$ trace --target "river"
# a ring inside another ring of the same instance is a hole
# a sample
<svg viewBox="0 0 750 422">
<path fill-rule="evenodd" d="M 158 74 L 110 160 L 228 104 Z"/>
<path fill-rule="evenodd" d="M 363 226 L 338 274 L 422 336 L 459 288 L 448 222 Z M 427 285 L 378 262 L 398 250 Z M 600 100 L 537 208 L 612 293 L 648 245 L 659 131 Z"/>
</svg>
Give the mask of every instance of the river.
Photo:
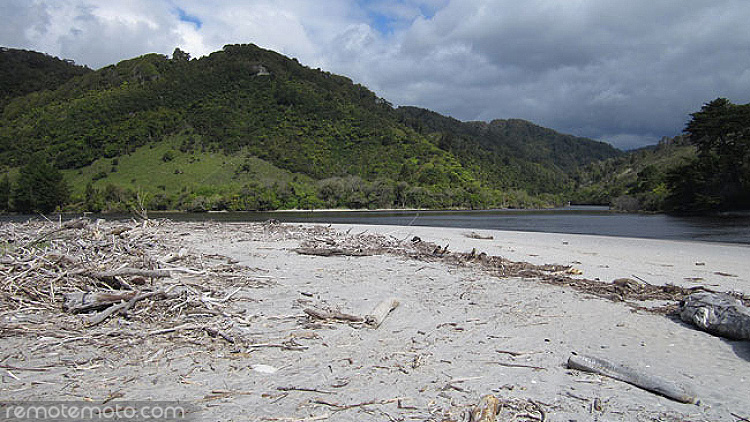
<svg viewBox="0 0 750 422">
<path fill-rule="evenodd" d="M 270 212 L 228 212 L 195 214 L 185 213 L 151 213 L 151 217 L 162 217 L 184 221 L 206 220 L 223 221 L 263 221 L 273 218 L 283 222 L 386 225 L 454 227 L 458 228 L 563 233 L 585 234 L 626 237 L 750 244 L 750 213 L 705 217 L 679 217 L 661 214 L 627 214 L 610 212 L 606 207 L 569 207 L 564 209 L 542 210 L 433 211 L 292 211 Z"/>
</svg>

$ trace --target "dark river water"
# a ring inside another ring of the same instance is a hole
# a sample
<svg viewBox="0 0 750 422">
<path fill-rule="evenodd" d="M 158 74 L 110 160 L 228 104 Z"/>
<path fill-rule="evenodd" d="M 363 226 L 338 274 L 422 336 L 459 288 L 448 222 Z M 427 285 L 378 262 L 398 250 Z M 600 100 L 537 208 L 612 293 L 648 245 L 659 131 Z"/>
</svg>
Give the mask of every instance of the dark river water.
<svg viewBox="0 0 750 422">
<path fill-rule="evenodd" d="M 611 236 L 750 244 L 750 213 L 735 214 L 707 217 L 678 217 L 660 214 L 626 214 L 610 212 L 606 207 L 571 207 L 551 210 L 497 210 L 475 211 L 308 211 L 252 212 L 186 213 L 149 213 L 151 218 L 167 218 L 177 221 L 211 221 L 242 222 L 263 221 L 273 218 L 283 222 L 389 225 L 410 226 L 426 226 L 540 232 L 584 234 Z M 128 218 L 133 216 L 104 215 L 90 217 L 111 219 Z M 17 216 L 1 218 L 6 221 L 21 221 L 30 217 Z"/>
<path fill-rule="evenodd" d="M 643 238 L 720 242 L 750 244 L 750 213 L 705 217 L 678 217 L 659 214 L 629 214 L 613 213 L 602 207 L 573 207 L 564 209 L 546 210 L 432 211 L 339 211 L 289 212 L 248 212 L 193 214 L 175 213 L 151 214 L 152 217 L 162 217 L 184 221 L 206 220 L 223 221 L 263 221 L 273 218 L 286 222 L 388 225 L 410 226 L 427 226 L 560 233 L 586 234 Z"/>
</svg>

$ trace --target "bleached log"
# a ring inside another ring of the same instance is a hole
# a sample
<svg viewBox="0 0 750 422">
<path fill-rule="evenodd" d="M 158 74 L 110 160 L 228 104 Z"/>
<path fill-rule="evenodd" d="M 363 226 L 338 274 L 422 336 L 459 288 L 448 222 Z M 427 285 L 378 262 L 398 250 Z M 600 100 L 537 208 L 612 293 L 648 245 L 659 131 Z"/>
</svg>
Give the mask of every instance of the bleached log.
<svg viewBox="0 0 750 422">
<path fill-rule="evenodd" d="M 673 382 L 648 375 L 623 365 L 610 362 L 599 358 L 580 355 L 571 355 L 568 360 L 567 366 L 570 368 L 598 374 L 631 384 L 642 389 L 664 396 L 682 403 L 697 403 L 697 396 L 692 392 L 681 386 Z"/>
<path fill-rule="evenodd" d="M 394 309 L 399 306 L 399 301 L 395 298 L 389 298 L 382 301 L 375 307 L 371 313 L 365 316 L 365 322 L 370 326 L 377 329 L 382 323 L 388 315 Z"/>
<path fill-rule="evenodd" d="M 750 340 L 750 308 L 744 306 L 741 301 L 727 294 L 715 293 L 694 293 L 680 303 L 680 316 L 683 321 L 693 324 L 703 330 L 715 335 L 737 340 Z"/>
</svg>

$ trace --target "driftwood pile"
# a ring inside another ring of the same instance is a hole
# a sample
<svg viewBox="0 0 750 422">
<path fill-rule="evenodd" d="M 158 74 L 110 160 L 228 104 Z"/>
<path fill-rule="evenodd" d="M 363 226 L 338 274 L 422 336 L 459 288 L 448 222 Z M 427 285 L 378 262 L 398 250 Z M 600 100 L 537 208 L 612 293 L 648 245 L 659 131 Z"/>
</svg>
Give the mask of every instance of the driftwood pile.
<svg viewBox="0 0 750 422">
<path fill-rule="evenodd" d="M 102 335 L 133 336 L 139 337 L 157 335 L 179 331 L 192 334 L 197 338 L 215 338 L 228 343 L 239 341 L 230 329 L 246 320 L 243 312 L 232 308 L 231 300 L 242 288 L 262 288 L 272 281 L 258 269 L 239 265 L 226 256 L 194 254 L 182 249 L 179 240 L 188 233 L 177 233 L 178 227 L 165 220 L 123 221 L 94 221 L 83 218 L 57 223 L 32 220 L 24 223 L 5 223 L 0 226 L 0 309 L 0 334 L 31 335 L 45 334 L 45 338 L 57 338 L 64 342 L 72 338 L 90 339 Z M 108 331 L 94 327 L 113 319 L 127 320 L 127 325 Z M 257 236 L 273 236 L 274 229 L 268 225 L 257 225 Z M 34 328 L 22 323 L 30 314 L 35 316 Z"/>
<path fill-rule="evenodd" d="M 330 257 L 341 256 L 357 257 L 388 254 L 429 262 L 441 262 L 452 265 L 469 265 L 476 266 L 500 278 L 516 277 L 534 279 L 549 284 L 569 287 L 581 292 L 617 302 L 626 302 L 632 307 L 649 312 L 661 314 L 675 314 L 678 309 L 678 303 L 696 292 L 714 292 L 702 286 L 686 288 L 670 284 L 664 285 L 653 285 L 641 280 L 623 278 L 608 282 L 583 278 L 580 271 L 570 265 L 536 265 L 525 262 L 514 262 L 500 256 L 491 256 L 474 248 L 471 252 L 451 251 L 448 245 L 443 246 L 423 240 L 417 236 L 400 239 L 390 236 L 365 232 L 358 234 L 327 232 L 304 241 L 295 251 L 300 254 Z M 667 305 L 656 307 L 642 307 L 637 302 L 658 301 L 667 301 Z M 468 237 L 479 239 L 489 238 L 472 232 Z M 737 295 L 739 299 L 749 303 L 747 298 Z"/>
<path fill-rule="evenodd" d="M 227 256 L 199 254 L 183 249 L 180 238 L 191 233 L 184 232 L 185 226 L 165 220 L 110 221 L 81 218 L 64 222 L 32 220 L 24 223 L 5 223 L 0 226 L 0 308 L 0 334 L 37 335 L 41 332 L 65 342 L 75 338 L 89 339 L 110 335 L 143 337 L 179 332 L 195 341 L 218 339 L 224 343 L 248 348 L 277 347 L 288 350 L 297 350 L 305 348 L 297 343 L 258 343 L 243 336 L 243 329 L 251 324 L 245 309 L 234 308 L 232 303 L 243 289 L 261 288 L 273 284 L 273 279 L 263 270 L 240 265 Z M 321 226 L 290 226 L 270 220 L 265 223 L 245 225 L 241 234 L 244 240 L 297 240 L 302 242 L 352 237 Z M 396 298 L 387 298 L 370 311 L 361 315 L 347 315 L 335 310 L 309 307 L 304 314 L 291 315 L 303 321 L 306 314 L 308 322 L 346 320 L 364 327 L 377 328 L 399 303 Z M 35 322 L 45 321 L 46 331 L 38 324 L 31 326 L 21 323 L 30 314 L 36 314 Z M 110 320 L 127 321 L 114 330 L 105 328 Z M 216 224 L 190 225 L 194 230 L 209 229 Z"/>
</svg>

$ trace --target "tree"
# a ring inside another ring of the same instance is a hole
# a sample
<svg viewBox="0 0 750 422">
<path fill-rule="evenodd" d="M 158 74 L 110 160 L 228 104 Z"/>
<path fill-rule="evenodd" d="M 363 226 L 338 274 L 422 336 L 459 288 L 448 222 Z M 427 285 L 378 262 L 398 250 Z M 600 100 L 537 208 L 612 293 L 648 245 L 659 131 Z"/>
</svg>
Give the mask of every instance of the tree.
<svg viewBox="0 0 750 422">
<path fill-rule="evenodd" d="M 690 141 L 698 147 L 698 158 L 682 167 L 669 177 L 669 184 L 673 193 L 668 201 L 676 211 L 696 211 L 738 209 L 750 209 L 750 105 L 735 105 L 724 98 L 718 98 L 702 106 L 701 111 L 691 114 L 692 118 L 684 130 L 690 137 Z"/>
<path fill-rule="evenodd" d="M 172 56 L 172 60 L 177 61 L 184 61 L 186 62 L 190 60 L 190 54 L 181 50 L 180 48 L 175 48 L 175 49 Z"/>
<path fill-rule="evenodd" d="M 59 171 L 40 157 L 33 157 L 29 163 L 20 169 L 18 180 L 12 192 L 12 202 L 15 210 L 23 213 L 38 212 L 44 213 L 53 211 L 58 207 L 65 204 L 68 198 L 68 187 Z"/>
<path fill-rule="evenodd" d="M 0 181 L 0 211 L 10 211 L 10 206 L 11 184 L 7 173 Z"/>
<path fill-rule="evenodd" d="M 104 207 L 103 201 L 103 197 L 101 193 L 98 189 L 94 187 L 92 182 L 90 182 L 85 186 L 84 199 L 84 210 L 91 212 L 101 212 Z"/>
</svg>

